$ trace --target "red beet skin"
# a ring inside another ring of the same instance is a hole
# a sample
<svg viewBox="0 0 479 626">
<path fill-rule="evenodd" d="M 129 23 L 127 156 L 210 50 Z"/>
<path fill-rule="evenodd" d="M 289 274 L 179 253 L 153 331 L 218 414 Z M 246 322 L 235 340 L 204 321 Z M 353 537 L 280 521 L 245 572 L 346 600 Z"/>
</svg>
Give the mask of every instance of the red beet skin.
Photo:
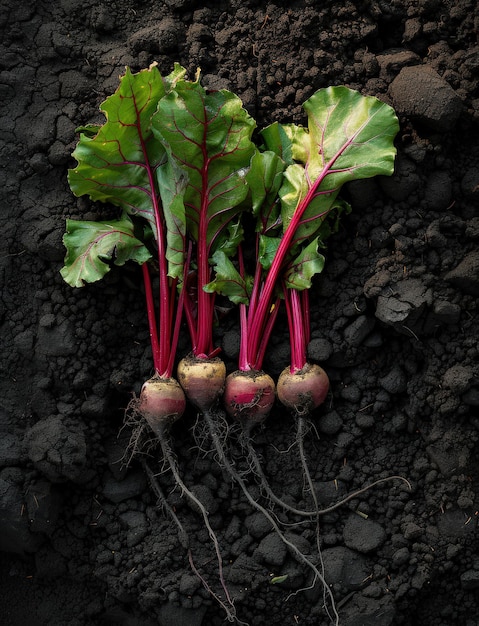
<svg viewBox="0 0 479 626">
<path fill-rule="evenodd" d="M 186 401 L 184 393 L 178 382 L 172 378 L 163 379 L 163 378 L 154 377 L 143 384 L 139 400 L 138 409 L 155 433 L 161 437 L 171 426 L 176 421 L 183 415 L 186 405 Z"/>
<path fill-rule="evenodd" d="M 277 385 L 277 392 L 278 398 L 283 405 L 298 415 L 305 415 L 324 402 L 329 390 L 329 379 L 325 371 L 319 365 L 307 363 L 302 369 L 291 373 L 289 366 L 283 370 L 279 377 Z"/>
<path fill-rule="evenodd" d="M 262 371 L 235 371 L 227 377 L 224 396 L 225 407 L 228 414 L 235 419 L 242 421 L 252 421 L 256 423 L 260 423 L 265 420 L 270 412 L 275 400 L 275 387 L 273 379 Z"/>
</svg>

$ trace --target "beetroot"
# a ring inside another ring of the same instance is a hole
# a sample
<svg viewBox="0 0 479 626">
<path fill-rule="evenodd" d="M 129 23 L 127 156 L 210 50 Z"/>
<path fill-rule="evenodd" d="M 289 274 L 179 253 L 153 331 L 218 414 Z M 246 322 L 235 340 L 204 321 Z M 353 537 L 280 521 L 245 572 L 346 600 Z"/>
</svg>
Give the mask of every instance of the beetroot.
<svg viewBox="0 0 479 626">
<path fill-rule="evenodd" d="M 198 358 L 193 355 L 189 355 L 180 361 L 177 368 L 177 377 L 188 399 L 201 411 L 206 411 L 216 404 L 223 392 L 225 385 L 226 368 L 224 363 L 219 357 L 209 358 Z"/>
<path fill-rule="evenodd" d="M 171 427 L 184 413 L 186 406 L 186 401 L 184 392 L 178 382 L 172 378 L 162 378 L 155 376 L 143 383 L 140 395 L 138 409 L 153 431 L 159 437 L 164 437 Z"/>
<path fill-rule="evenodd" d="M 316 364 L 307 363 L 300 369 L 292 372 L 289 366 L 282 371 L 279 377 L 277 385 L 277 393 L 279 401 L 297 416 L 310 414 L 312 410 L 318 407 L 324 402 L 329 390 L 329 379 L 323 368 Z"/>
<path fill-rule="evenodd" d="M 273 380 L 269 375 L 262 371 L 251 370 L 245 371 L 238 370 L 229 375 L 226 379 L 226 384 L 224 396 L 224 404 L 227 412 L 230 416 L 246 425 L 250 422 L 252 426 L 263 422 L 269 414 L 273 406 L 275 399 L 275 385 Z"/>
</svg>

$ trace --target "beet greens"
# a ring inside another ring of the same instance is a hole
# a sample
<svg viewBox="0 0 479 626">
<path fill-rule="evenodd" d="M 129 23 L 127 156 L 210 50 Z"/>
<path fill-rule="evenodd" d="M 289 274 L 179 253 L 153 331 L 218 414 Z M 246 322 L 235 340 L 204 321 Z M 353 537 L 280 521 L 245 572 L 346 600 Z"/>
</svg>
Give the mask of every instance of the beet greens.
<svg viewBox="0 0 479 626">
<path fill-rule="evenodd" d="M 193 257 L 197 276 L 195 314 L 191 300 L 186 297 L 186 312 L 195 356 L 202 358 L 210 357 L 216 353 L 212 340 L 212 331 L 214 319 L 214 294 L 207 292 L 202 288 L 211 281 L 210 259 L 218 249 L 229 255 L 233 254 L 242 234 L 234 223 L 243 208 L 242 204 L 247 194 L 245 175 L 255 148 L 250 138 L 256 124 L 243 107 L 240 98 L 225 90 L 208 92 L 201 86 L 198 76 L 195 82 L 183 81 L 170 94 L 160 101 L 158 112 L 153 121 L 153 127 L 168 148 L 169 154 L 185 173 L 188 180 L 184 196 L 187 231 L 195 246 Z"/>
<path fill-rule="evenodd" d="M 285 288 L 301 291 L 310 288 L 312 277 L 323 270 L 324 258 L 318 251 L 337 226 L 337 218 L 348 206 L 337 197 L 342 185 L 349 181 L 380 175 L 392 175 L 396 151 L 393 142 L 398 129 L 398 121 L 392 108 L 375 98 L 363 95 L 345 87 L 331 87 L 318 91 L 303 104 L 308 117 L 308 129 L 293 125 L 272 124 L 261 132 L 266 150 L 252 162 L 248 178 L 258 222 L 259 243 L 256 250 L 264 273 L 256 271 L 251 295 L 247 347 L 249 367 L 260 367 L 262 352 L 260 348 L 268 325 L 269 315 L 284 284 Z M 301 360 L 294 349 L 292 358 Z M 280 208 L 273 197 L 276 191 Z M 273 160 L 272 153 L 283 162 Z M 224 282 L 228 277 L 219 275 Z M 297 332 L 302 332 L 298 325 Z"/>
<path fill-rule="evenodd" d="M 160 100 L 185 76 L 185 70 L 176 64 L 174 71 L 166 78 L 162 77 L 156 67 L 134 74 L 127 68 L 117 91 L 102 104 L 100 109 L 108 119 L 104 125 L 81 128 L 80 140 L 72 156 L 78 161 L 78 165 L 67 174 L 71 189 L 76 196 L 88 195 L 91 199 L 115 205 L 122 210 L 121 218 L 99 222 L 86 222 L 67 220 L 67 231 L 64 237 L 67 254 L 61 274 L 67 283 L 75 287 L 101 279 L 110 269 L 111 265 L 122 265 L 129 259 L 142 265 L 155 373 L 164 378 L 171 378 L 177 343 L 177 330 L 175 326 L 176 290 L 177 281 L 182 280 L 185 254 L 185 218 L 182 198 L 185 185 L 185 175 L 168 159 L 166 150 L 162 143 L 155 140 L 152 129 L 152 120 Z M 159 286 L 158 306 L 156 311 L 147 262 L 153 258 L 157 259 Z"/>
</svg>

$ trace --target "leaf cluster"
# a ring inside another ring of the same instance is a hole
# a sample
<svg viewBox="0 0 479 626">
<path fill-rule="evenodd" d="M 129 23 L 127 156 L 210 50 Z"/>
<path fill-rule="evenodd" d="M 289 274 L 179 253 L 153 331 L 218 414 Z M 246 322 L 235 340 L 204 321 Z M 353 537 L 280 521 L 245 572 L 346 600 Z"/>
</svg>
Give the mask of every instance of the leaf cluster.
<svg viewBox="0 0 479 626">
<path fill-rule="evenodd" d="M 274 123 L 260 132 L 261 146 L 257 146 L 250 140 L 256 124 L 243 107 L 238 97 L 226 90 L 209 92 L 201 86 L 199 72 L 193 81 L 186 79 L 186 70 L 177 63 L 172 73 L 163 78 L 155 65 L 134 75 L 127 67 L 116 92 L 100 106 L 107 120 L 102 126 L 89 125 L 79 129 L 80 139 L 73 155 L 79 164 L 67 174 L 73 194 L 116 205 L 120 212 L 118 219 L 107 222 L 81 222 L 68 219 L 64 242 L 67 252 L 61 273 L 66 282 L 75 287 L 101 279 L 113 265 L 121 265 L 130 260 L 143 264 L 154 258 L 166 265 L 167 275 L 182 284 L 189 240 L 195 245 L 213 269 L 201 288 L 208 293 L 222 293 L 235 303 L 248 304 L 255 282 L 268 276 L 294 290 L 308 289 L 314 276 L 324 268 L 322 251 L 329 236 L 337 230 L 340 216 L 351 208 L 337 196 L 344 182 L 393 172 L 395 152 L 393 141 L 399 125 L 391 106 L 342 86 L 321 89 L 304 103 L 308 126 Z M 249 210 L 257 226 L 254 241 L 257 264 L 250 275 L 235 255 L 244 237 L 240 214 Z M 142 220 L 144 226 L 135 230 L 135 221 Z M 148 231 L 153 238 L 137 236 Z"/>
</svg>

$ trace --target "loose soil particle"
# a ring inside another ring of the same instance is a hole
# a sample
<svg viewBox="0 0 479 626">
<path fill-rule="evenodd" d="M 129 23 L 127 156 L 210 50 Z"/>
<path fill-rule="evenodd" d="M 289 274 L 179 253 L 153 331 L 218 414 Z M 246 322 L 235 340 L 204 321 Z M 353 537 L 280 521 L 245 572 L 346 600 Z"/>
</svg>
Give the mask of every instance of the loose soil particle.
<svg viewBox="0 0 479 626">
<path fill-rule="evenodd" d="M 478 250 L 479 128 L 477 6 L 472 0 L 402 0 L 392 3 L 224 0 L 218 2 L 117 0 L 107 5 L 99 0 L 25 3 L 5 0 L 1 18 L 0 92 L 2 249 L 0 254 L 2 351 L 0 357 L 0 622 L 5 626 L 181 625 L 215 626 L 223 623 L 223 614 L 192 575 L 173 522 L 158 504 L 139 463 L 126 470 L 128 431 L 121 431 L 123 410 L 152 370 L 139 270 L 112 271 L 103 285 L 73 291 L 60 280 L 64 218 L 96 219 L 111 210 L 72 196 L 65 181 L 78 126 L 103 121 L 97 107 L 115 89 L 125 64 L 137 71 L 156 61 L 166 74 L 177 60 L 193 74 L 200 65 L 206 87 L 231 89 L 240 96 L 260 127 L 274 121 L 304 123 L 300 104 L 321 86 L 344 84 L 392 104 L 401 116 L 396 175 L 352 184 L 344 192 L 354 208 L 330 242 L 325 271 L 313 288 L 311 358 L 320 360 L 331 380 L 331 395 L 315 417 L 315 428 L 305 445 L 322 506 L 379 478 L 400 474 L 412 483 L 410 492 L 399 481 L 382 484 L 321 519 L 319 536 L 326 576 L 338 604 L 342 625 L 473 626 L 478 615 L 479 555 L 477 546 L 479 389 Z M 175 449 L 185 482 L 211 501 L 211 522 L 220 538 L 226 576 L 239 618 L 250 624 L 324 626 L 330 623 L 323 609 L 321 588 L 308 589 L 312 580 L 222 474 L 192 409 L 173 430 Z M 297 507 L 312 508 L 298 465 L 291 418 L 278 406 L 254 441 L 274 490 Z M 195 561 L 209 582 L 218 588 L 210 542 L 197 514 L 174 488 L 152 441 L 144 443 L 169 503 L 190 533 Z M 263 367 L 275 378 L 289 361 L 286 326 L 278 326 Z M 238 352 L 237 318 L 232 314 L 223 319 L 216 338 L 232 372 Z M 287 530 L 299 547 L 317 560 L 315 524 L 304 523 Z M 238 470 L 248 470 L 239 450 L 234 450 Z M 247 477 L 257 499 L 262 497 L 253 477 Z M 179 357 L 190 350 L 182 337 Z"/>
</svg>

